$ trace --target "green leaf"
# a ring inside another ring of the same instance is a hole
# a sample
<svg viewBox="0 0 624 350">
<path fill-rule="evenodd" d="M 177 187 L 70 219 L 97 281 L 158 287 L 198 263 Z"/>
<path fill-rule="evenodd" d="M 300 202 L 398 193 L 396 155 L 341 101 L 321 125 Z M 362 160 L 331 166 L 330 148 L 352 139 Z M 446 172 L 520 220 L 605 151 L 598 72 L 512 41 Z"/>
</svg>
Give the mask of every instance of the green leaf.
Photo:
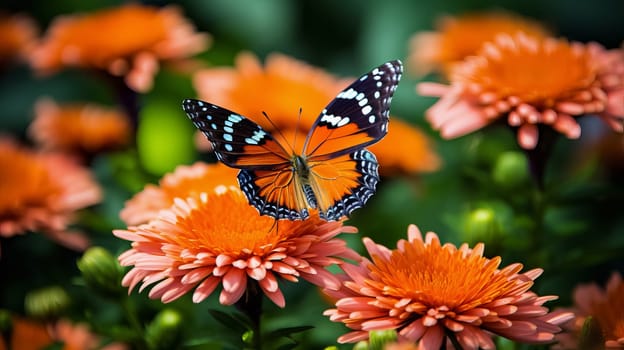
<svg viewBox="0 0 624 350">
<path fill-rule="evenodd" d="M 219 310 L 214 309 L 210 309 L 209 312 L 212 317 L 229 329 L 241 333 L 246 331 L 252 329 L 251 323 L 244 315 L 236 313 L 229 314 Z"/>
<path fill-rule="evenodd" d="M 289 337 L 294 334 L 303 332 L 315 328 L 312 326 L 297 326 L 295 327 L 290 327 L 278 329 L 273 331 L 269 332 L 266 336 L 270 338 L 287 337 Z"/>
</svg>

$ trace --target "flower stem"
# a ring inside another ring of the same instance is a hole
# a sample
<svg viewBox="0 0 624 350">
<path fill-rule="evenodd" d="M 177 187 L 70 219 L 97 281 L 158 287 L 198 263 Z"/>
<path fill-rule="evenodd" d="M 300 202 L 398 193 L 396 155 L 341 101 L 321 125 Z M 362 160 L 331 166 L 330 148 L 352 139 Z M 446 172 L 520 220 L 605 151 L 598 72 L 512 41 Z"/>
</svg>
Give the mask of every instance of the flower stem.
<svg viewBox="0 0 624 350">
<path fill-rule="evenodd" d="M 244 296 L 235 303 L 236 308 L 247 316 L 251 322 L 252 328 L 252 336 L 250 344 L 251 349 L 260 350 L 262 347 L 261 335 L 260 331 L 262 308 L 262 294 L 257 281 L 252 279 L 248 279 L 247 288 Z"/>
<path fill-rule="evenodd" d="M 446 335 L 451 342 L 455 350 L 461 350 L 463 349 L 461 345 L 457 339 L 455 332 L 445 329 L 445 331 Z M 446 342 L 444 341 L 443 341 L 443 347 L 445 350 L 446 346 Z"/>
<path fill-rule="evenodd" d="M 557 136 L 552 129 L 540 126 L 539 129 L 540 140 L 534 149 L 526 150 L 530 172 L 536 184 L 540 191 L 544 191 L 545 181 L 544 177 L 546 165 L 552 151 Z"/>
<path fill-rule="evenodd" d="M 128 296 L 125 295 L 120 298 L 120 304 L 125 316 L 129 323 L 131 328 L 135 331 L 136 335 L 133 341 L 135 347 L 140 350 L 147 349 L 147 346 L 145 342 L 144 330 L 142 326 L 133 304 Z"/>
</svg>

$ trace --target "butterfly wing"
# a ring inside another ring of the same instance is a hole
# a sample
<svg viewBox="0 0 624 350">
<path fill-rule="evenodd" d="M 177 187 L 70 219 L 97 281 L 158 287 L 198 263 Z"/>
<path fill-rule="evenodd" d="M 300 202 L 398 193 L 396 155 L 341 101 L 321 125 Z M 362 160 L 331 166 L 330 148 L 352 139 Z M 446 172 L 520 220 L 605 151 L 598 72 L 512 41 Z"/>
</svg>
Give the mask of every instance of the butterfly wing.
<svg viewBox="0 0 624 350">
<path fill-rule="evenodd" d="M 362 207 L 375 192 L 379 178 L 377 161 L 373 153 L 365 149 L 361 149 L 348 154 L 337 157 L 328 161 L 314 162 L 309 163 L 311 169 L 309 182 L 315 196 L 316 204 L 322 218 L 329 221 L 335 221 L 349 215 L 354 210 Z"/>
<path fill-rule="evenodd" d="M 296 175 L 292 165 L 292 157 L 272 135 L 254 122 L 238 114 L 221 107 L 199 100 L 188 99 L 183 101 L 183 109 L 198 129 L 203 132 L 213 146 L 217 158 L 228 166 L 241 169 L 238 175 L 239 184 L 250 204 L 257 208 L 261 215 L 269 215 L 276 218 L 286 218 L 291 220 L 304 219 L 308 216 L 307 205 L 300 180 Z"/>
<path fill-rule="evenodd" d="M 306 140 L 304 147 L 304 154 L 307 159 L 317 161 L 330 159 L 338 156 L 351 153 L 356 150 L 363 148 L 378 141 L 385 136 L 388 130 L 389 111 L 392 97 L 402 75 L 402 63 L 398 60 L 385 63 L 361 77 L 337 95 L 333 101 L 325 108 L 317 118 Z"/>
<path fill-rule="evenodd" d="M 228 166 L 241 169 L 251 168 L 256 169 L 274 169 L 290 167 L 290 156 L 280 143 L 276 141 L 270 133 L 254 122 L 234 112 L 210 103 L 193 99 L 185 99 L 182 106 L 187 115 L 198 129 L 203 132 L 212 145 L 217 158 Z"/>
<path fill-rule="evenodd" d="M 365 147 L 378 141 L 386 135 L 388 128 L 390 102 L 402 74 L 402 65 L 399 60 L 388 62 L 374 69 L 361 77 L 341 92 L 336 97 L 322 112 L 317 119 L 307 138 L 304 148 L 304 155 L 310 168 L 309 179 L 321 216 L 327 220 L 338 220 L 344 216 L 348 216 L 354 210 L 363 206 L 374 193 L 379 180 L 377 159 Z"/>
</svg>

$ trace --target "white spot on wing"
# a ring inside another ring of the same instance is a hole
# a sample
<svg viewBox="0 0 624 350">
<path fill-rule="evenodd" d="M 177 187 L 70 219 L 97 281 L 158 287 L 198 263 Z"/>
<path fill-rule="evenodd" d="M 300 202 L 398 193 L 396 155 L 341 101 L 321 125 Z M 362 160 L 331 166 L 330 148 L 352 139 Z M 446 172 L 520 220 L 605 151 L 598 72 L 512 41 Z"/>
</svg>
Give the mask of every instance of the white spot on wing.
<svg viewBox="0 0 624 350">
<path fill-rule="evenodd" d="M 372 108 L 370 105 L 367 105 L 363 107 L 361 111 L 365 115 L 369 114 L 371 112 Z"/>
</svg>

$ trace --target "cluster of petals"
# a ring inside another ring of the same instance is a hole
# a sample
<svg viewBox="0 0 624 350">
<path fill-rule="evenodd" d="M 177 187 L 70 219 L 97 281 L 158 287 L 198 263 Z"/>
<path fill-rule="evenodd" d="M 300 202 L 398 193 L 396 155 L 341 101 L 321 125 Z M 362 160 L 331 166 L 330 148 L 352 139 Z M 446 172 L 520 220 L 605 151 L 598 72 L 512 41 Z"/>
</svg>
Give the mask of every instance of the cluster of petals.
<svg viewBox="0 0 624 350">
<path fill-rule="evenodd" d="M 472 55 L 476 54 L 483 44 L 492 40 L 501 33 L 512 34 L 523 32 L 532 36 L 548 36 L 548 30 L 538 23 L 511 13 L 497 11 L 495 12 L 486 12 L 470 13 L 457 16 L 444 16 L 436 22 L 435 31 L 419 32 L 410 39 L 409 56 L 407 62 L 409 70 L 418 75 L 422 75 L 432 71 L 440 71 L 446 75 L 450 72 L 453 65 Z"/>
<path fill-rule="evenodd" d="M 34 142 L 43 149 L 50 150 L 72 152 L 83 152 L 91 154 L 120 147 L 128 143 L 131 129 L 128 117 L 119 110 L 92 104 L 75 104 L 59 105 L 51 99 L 45 98 L 38 101 L 35 106 L 35 117 L 29 128 L 29 133 Z"/>
<path fill-rule="evenodd" d="M 500 257 L 489 259 L 482 256 L 484 249 L 483 244 L 478 244 L 472 249 L 465 243 L 458 248 L 451 244 L 441 244 L 437 235 L 429 231 L 424 239 L 415 225 L 409 225 L 408 240 L 400 240 L 394 251 L 365 238 L 364 243 L 372 260 L 364 259 L 359 265 L 345 264 L 341 266 L 346 274 L 342 276 L 344 286 L 338 291 L 325 291 L 335 302 L 336 308 L 324 312 L 333 321 L 343 323 L 354 331 L 339 337 L 338 342 L 354 342 L 367 339 L 369 331 L 396 329 L 400 340 L 417 343 L 419 349 L 439 350 L 445 343 L 448 349 L 453 347 L 446 334 L 452 334 L 463 349 L 494 349 L 495 345 L 490 335 L 496 334 L 516 341 L 530 343 L 549 343 L 560 330 L 558 325 L 572 318 L 573 314 L 566 312 L 549 312 L 543 303 L 558 298 L 554 296 L 539 296 L 529 290 L 543 270 L 537 268 L 520 274 L 523 265 L 516 263 L 499 270 Z"/>
<path fill-rule="evenodd" d="M 5 13 L 0 13 L 0 38 L 3 38 L 0 41 L 0 64 L 13 60 L 26 60 L 29 54 L 36 44 L 36 39 L 38 31 L 36 25 L 32 19 L 24 15 L 9 15 Z"/>
<path fill-rule="evenodd" d="M 565 331 L 556 337 L 560 341 L 555 348 L 570 350 L 579 348 L 578 342 L 582 327 L 587 318 L 591 316 L 597 323 L 601 330 L 605 349 L 624 349 L 624 315 L 621 310 L 624 310 L 624 282 L 620 273 L 614 272 L 606 284 L 606 288 L 602 288 L 595 283 L 581 284 L 575 288 L 573 297 L 575 302 L 574 309 L 575 318 L 562 326 Z"/>
<path fill-rule="evenodd" d="M 217 67 L 200 70 L 194 75 L 194 82 L 199 98 L 237 112 L 253 120 L 269 131 L 279 130 L 297 148 L 290 136 L 299 133 L 304 137 L 297 136 L 296 141 L 305 140 L 305 136 L 324 107 L 343 89 L 351 83 L 353 79 L 338 79 L 321 69 L 281 54 L 272 54 L 267 57 L 264 66 L 256 57 L 249 53 L 241 53 L 236 58 L 235 67 Z M 440 162 L 438 157 L 432 149 L 430 141 L 422 131 L 396 118 L 392 118 L 389 127 L 390 132 L 379 142 L 367 148 L 375 154 L 380 163 L 380 172 L 386 175 L 394 173 L 412 173 L 432 171 L 439 167 Z M 210 151 L 210 143 L 201 136 L 198 148 Z M 262 112 L 266 112 L 272 123 L 267 121 Z M 405 151 L 397 152 L 398 147 Z"/>
<path fill-rule="evenodd" d="M 267 216 L 260 216 L 255 208 L 249 205 L 245 196 L 236 186 L 219 186 L 214 190 L 184 199 L 176 198 L 172 207 L 161 211 L 158 217 L 146 224 L 113 231 L 116 236 L 132 242 L 130 249 L 119 256 L 120 265 L 133 267 L 122 280 L 122 284 L 131 290 L 140 283 L 140 291 L 152 284 L 149 298 L 157 298 L 166 303 L 172 301 L 193 290 L 192 295 L 193 302 L 199 303 L 210 295 L 220 284 L 222 288 L 219 298 L 220 304 L 230 305 L 236 303 L 244 295 L 249 283 L 256 283 L 267 297 L 280 307 L 285 306 L 285 300 L 278 284 L 278 278 L 295 283 L 300 278 L 332 291 L 340 287 L 339 279 L 326 270 L 328 266 L 341 263 L 344 258 L 357 260 L 359 255 L 346 246 L 345 241 L 333 238 L 341 232 L 356 232 L 355 227 L 343 226 L 342 222 L 325 222 L 316 214 L 306 221 L 277 221 Z"/>
<path fill-rule="evenodd" d="M 199 161 L 189 166 L 183 165 L 178 166 L 172 173 L 168 173 L 160 180 L 158 185 L 149 184 L 125 203 L 124 207 L 120 213 L 121 219 L 128 225 L 137 225 L 146 223 L 157 217 L 160 210 L 166 209 L 173 205 L 175 198 L 184 198 L 197 195 L 203 192 L 211 192 L 219 185 L 232 186 L 237 186 L 236 178 L 237 170 L 228 167 L 220 163 L 209 164 Z"/>
<path fill-rule="evenodd" d="M 119 7 L 101 10 L 90 14 L 68 15 L 56 19 L 51 25 L 42 41 L 35 49 L 31 56 L 31 65 L 37 70 L 43 73 L 49 73 L 65 67 L 84 67 L 104 70 L 115 76 L 123 76 L 129 88 L 144 93 L 152 87 L 154 75 L 159 71 L 159 61 L 178 60 L 205 50 L 209 42 L 207 34 L 195 32 L 193 25 L 183 17 L 179 9 L 173 6 L 159 8 L 137 4 L 128 4 Z"/>
<path fill-rule="evenodd" d="M 624 76 L 623 71 L 624 55 L 620 50 L 608 51 L 596 43 L 585 45 L 547 37 L 533 37 L 520 32 L 514 35 L 500 34 L 492 42 L 484 43 L 478 54 L 467 58 L 453 67 L 449 85 L 434 83 L 420 83 L 416 90 L 422 95 L 440 97 L 438 101 L 426 111 L 426 117 L 434 129 L 440 130 L 441 136 L 450 139 L 475 131 L 502 118 L 506 118 L 509 125 L 517 129 L 518 144 L 525 149 L 533 149 L 537 146 L 540 126 L 548 126 L 569 138 L 578 138 L 582 130 L 576 118 L 587 115 L 599 115 L 616 131 L 621 132 L 624 119 Z"/>
<path fill-rule="evenodd" d="M 25 149 L 8 140 L 0 140 L 0 166 L 1 170 L 0 180 L 0 236 L 8 237 L 32 231 L 41 232 L 71 248 L 82 250 L 87 247 L 88 241 L 83 235 L 67 232 L 68 225 L 73 221 L 74 213 L 78 210 L 97 203 L 101 200 L 101 191 L 88 169 L 84 168 L 71 158 L 62 154 L 38 153 Z"/>
</svg>

